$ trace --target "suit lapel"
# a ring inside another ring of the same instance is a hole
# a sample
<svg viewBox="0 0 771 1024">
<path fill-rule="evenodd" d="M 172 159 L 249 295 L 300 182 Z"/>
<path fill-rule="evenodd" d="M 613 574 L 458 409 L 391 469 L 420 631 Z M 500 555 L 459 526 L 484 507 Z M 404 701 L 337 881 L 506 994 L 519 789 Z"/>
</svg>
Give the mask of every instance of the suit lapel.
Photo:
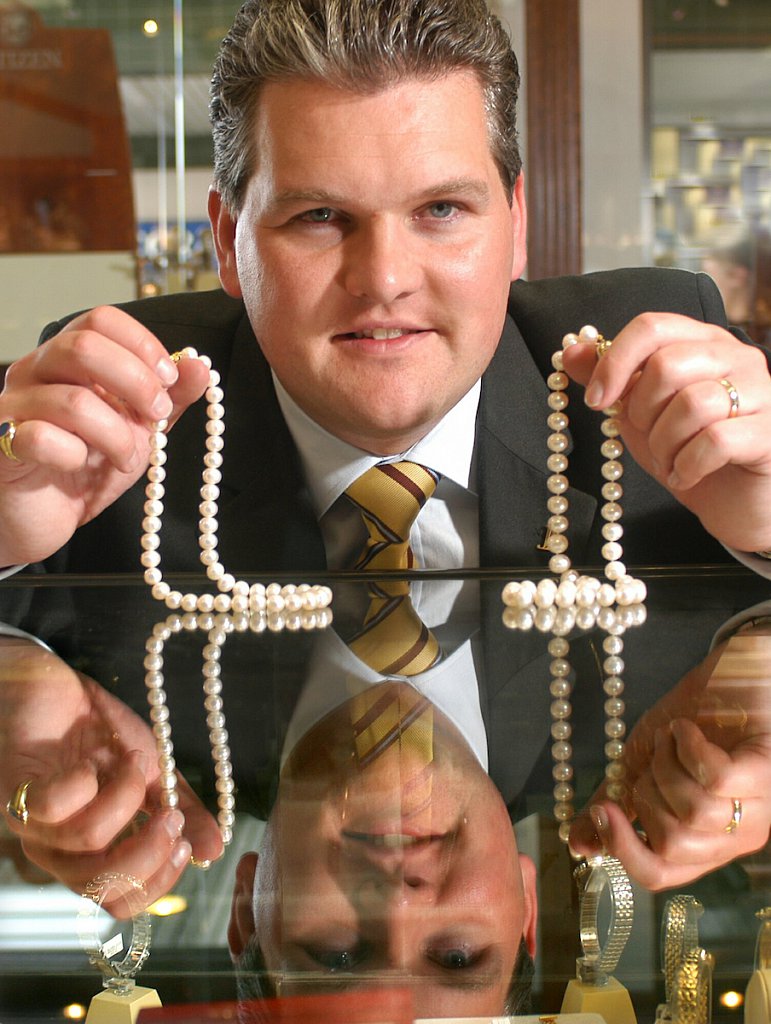
<svg viewBox="0 0 771 1024">
<path fill-rule="evenodd" d="M 546 508 L 548 471 L 546 467 L 548 428 L 546 423 L 548 388 L 514 322 L 507 318 L 500 344 L 483 380 L 476 439 L 477 481 L 480 505 L 480 559 L 483 566 L 548 566 L 548 555 L 538 549 L 549 513 Z M 580 490 L 570 489 L 570 551 L 576 560 L 584 557 L 590 530 L 597 508 L 597 499 Z"/>
<path fill-rule="evenodd" d="M 298 455 L 278 405 L 269 369 L 245 314 L 236 332 L 232 358 L 224 385 L 228 408 L 238 410 L 238 414 L 226 419 L 224 474 L 220 504 L 221 548 L 226 561 L 230 544 L 231 564 L 240 563 L 240 568 L 261 571 L 297 569 L 322 570 L 327 566 L 321 535 L 302 476 Z"/>
</svg>

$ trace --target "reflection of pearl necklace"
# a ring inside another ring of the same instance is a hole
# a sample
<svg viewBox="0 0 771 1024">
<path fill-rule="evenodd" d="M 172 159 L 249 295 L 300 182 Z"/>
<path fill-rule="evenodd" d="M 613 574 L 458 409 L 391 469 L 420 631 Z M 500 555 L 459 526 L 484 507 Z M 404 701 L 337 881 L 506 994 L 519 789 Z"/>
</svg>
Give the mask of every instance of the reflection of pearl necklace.
<svg viewBox="0 0 771 1024">
<path fill-rule="evenodd" d="M 588 630 L 598 626 L 609 635 L 603 640 L 606 744 L 608 796 L 618 802 L 625 796 L 623 756 L 624 723 L 622 637 L 627 627 L 644 622 L 645 582 L 628 575 L 622 559 L 622 466 L 620 459 L 625 449 L 619 435 L 616 407 L 606 410 L 602 428 L 605 439 L 600 447 L 604 458 L 602 495 L 606 502 L 601 508 L 605 581 L 580 574 L 572 568 L 568 550 L 568 437 L 567 394 L 568 378 L 563 369 L 563 352 L 558 350 L 551 359 L 554 372 L 549 375 L 549 429 L 547 466 L 552 474 L 546 483 L 549 491 L 547 533 L 544 548 L 550 552 L 549 567 L 555 578 L 507 583 L 503 590 L 504 624 L 511 629 L 536 629 L 553 635 L 547 647 L 551 655 L 552 735 L 553 741 L 554 813 L 559 823 L 560 838 L 567 843 L 574 810 L 572 802 L 574 796 L 570 715 L 572 687 L 568 635 L 573 629 Z M 611 345 L 591 326 L 563 338 L 563 349 L 580 342 L 596 344 L 599 358 Z"/>
<path fill-rule="evenodd" d="M 290 587 L 284 598 L 285 609 L 281 611 L 263 611 L 237 614 L 189 613 L 169 615 L 166 620 L 155 625 L 145 644 L 145 681 L 160 774 L 161 806 L 166 809 L 179 807 L 179 800 L 169 708 L 164 687 L 164 647 L 170 637 L 183 631 L 201 630 L 207 632 L 207 642 L 203 649 L 203 664 L 202 668 L 204 701 L 211 753 L 215 769 L 219 827 L 224 846 L 230 844 L 235 816 L 235 787 L 223 705 L 220 658 L 221 649 L 229 635 L 234 632 L 250 632 L 254 633 L 324 629 L 333 620 L 329 607 L 286 612 L 286 602 L 295 589 Z"/>
<path fill-rule="evenodd" d="M 235 579 L 220 562 L 217 545 L 219 483 L 222 479 L 224 418 L 223 393 L 218 372 L 212 369 L 210 360 L 189 347 L 171 356 L 176 362 L 181 358 L 198 358 L 209 368 L 209 385 L 206 392 L 207 407 L 206 446 L 202 476 L 199 529 L 200 559 L 218 593 L 186 594 L 172 589 L 162 577 L 160 551 L 163 506 L 168 420 L 155 422 L 150 439 L 150 452 L 144 510 L 141 563 L 144 568 L 144 579 L 151 586 L 153 596 L 172 610 L 187 612 L 286 612 L 290 614 L 313 611 L 330 605 L 332 594 L 328 587 L 263 585 Z"/>
</svg>

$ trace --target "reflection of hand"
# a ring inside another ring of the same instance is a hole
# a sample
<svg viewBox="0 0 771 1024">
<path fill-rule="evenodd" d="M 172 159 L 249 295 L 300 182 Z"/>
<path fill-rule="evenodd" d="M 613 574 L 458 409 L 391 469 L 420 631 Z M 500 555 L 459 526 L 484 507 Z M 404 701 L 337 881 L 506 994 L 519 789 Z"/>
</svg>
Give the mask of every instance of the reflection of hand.
<svg viewBox="0 0 771 1024">
<path fill-rule="evenodd" d="M 771 779 L 771 635 L 739 635 L 720 647 L 642 717 L 630 734 L 624 759 L 629 797 L 625 809 L 607 799 L 605 785 L 592 797 L 590 810 L 575 820 L 569 841 L 576 852 L 587 856 L 605 849 L 622 861 L 630 876 L 654 891 L 678 886 L 762 847 L 768 841 L 771 813 L 768 795 Z M 741 800 L 742 814 L 738 827 L 730 829 L 734 800 Z M 645 831 L 645 841 L 630 823 L 634 821 Z"/>
<path fill-rule="evenodd" d="M 207 377 L 205 368 L 196 360 L 185 360 L 178 370 L 156 337 L 125 313 L 113 307 L 101 307 L 76 318 L 57 335 L 8 368 L 5 388 L 0 396 L 0 422 L 12 420 L 18 423 L 12 449 L 19 462 L 0 456 L 0 517 L 4 525 L 0 542 L 0 566 L 37 561 L 53 553 L 68 540 L 76 528 L 94 518 L 138 479 L 147 463 L 150 423 L 165 417 L 173 422 L 205 389 Z"/>
<path fill-rule="evenodd" d="M 26 857 L 76 892 L 81 892 L 89 880 L 106 872 L 133 875 L 146 883 L 148 904 L 169 890 L 180 876 L 192 853 L 199 860 L 215 859 L 223 849 L 216 822 L 180 777 L 178 787 L 180 799 L 179 811 L 161 810 L 155 740 L 148 724 L 88 677 L 76 672 L 50 652 L 30 642 L 5 639 L 0 648 L 0 786 L 3 806 L 19 784 L 32 779 L 26 797 L 29 816 L 25 825 L 6 814 L 7 824 L 21 838 Z M 123 907 L 106 907 L 119 916 Z"/>
<path fill-rule="evenodd" d="M 592 345 L 576 345 L 565 354 L 565 369 L 587 388 L 586 399 L 595 408 L 606 408 L 623 397 L 622 437 L 636 461 L 700 518 L 705 528 L 722 542 L 738 550 L 753 551 L 771 547 L 771 521 L 767 513 L 771 502 L 771 379 L 764 354 L 718 327 L 673 314 L 647 313 L 633 319 L 614 339 L 612 348 L 596 363 Z M 736 418 L 729 418 L 731 401 L 721 380 L 732 382 L 741 400 Z"/>
</svg>

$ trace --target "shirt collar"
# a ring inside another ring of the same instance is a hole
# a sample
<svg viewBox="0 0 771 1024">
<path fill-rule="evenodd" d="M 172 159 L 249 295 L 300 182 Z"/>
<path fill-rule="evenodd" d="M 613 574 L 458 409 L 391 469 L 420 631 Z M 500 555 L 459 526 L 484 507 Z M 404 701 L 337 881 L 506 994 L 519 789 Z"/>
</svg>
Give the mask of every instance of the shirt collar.
<svg viewBox="0 0 771 1024">
<path fill-rule="evenodd" d="M 470 488 L 475 429 L 481 386 L 479 380 L 427 435 L 405 452 L 386 459 L 366 452 L 335 437 L 310 418 L 289 395 L 273 373 L 273 379 L 280 408 L 299 453 L 316 515 L 320 519 L 354 480 L 373 465 L 386 461 L 392 462 L 407 458 L 423 464 L 466 489 Z"/>
</svg>

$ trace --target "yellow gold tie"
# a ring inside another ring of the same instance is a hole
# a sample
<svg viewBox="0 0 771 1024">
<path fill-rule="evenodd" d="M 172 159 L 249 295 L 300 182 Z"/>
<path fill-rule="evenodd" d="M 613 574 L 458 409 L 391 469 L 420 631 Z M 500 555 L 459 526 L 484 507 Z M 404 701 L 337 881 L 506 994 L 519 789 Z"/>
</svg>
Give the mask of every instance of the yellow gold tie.
<svg viewBox="0 0 771 1024">
<path fill-rule="evenodd" d="M 359 477 L 346 491 L 347 496 L 359 509 L 369 534 L 365 549 L 354 567 L 371 572 L 392 569 L 411 569 L 417 567 L 409 542 L 410 531 L 417 516 L 435 489 L 438 476 L 418 463 L 402 462 L 376 465 Z M 383 675 L 413 675 L 426 671 L 438 660 L 440 653 L 437 641 L 416 613 L 410 599 L 408 581 L 377 581 L 370 583 L 370 604 L 361 629 L 348 645 L 359 658 Z"/>
<path fill-rule="evenodd" d="M 383 569 L 415 569 L 414 559 L 409 543 L 409 533 L 419 513 L 436 488 L 438 476 L 418 463 L 403 461 L 376 465 L 359 477 L 346 491 L 346 495 L 360 510 L 369 534 L 365 549 L 354 567 L 371 571 Z"/>
</svg>

